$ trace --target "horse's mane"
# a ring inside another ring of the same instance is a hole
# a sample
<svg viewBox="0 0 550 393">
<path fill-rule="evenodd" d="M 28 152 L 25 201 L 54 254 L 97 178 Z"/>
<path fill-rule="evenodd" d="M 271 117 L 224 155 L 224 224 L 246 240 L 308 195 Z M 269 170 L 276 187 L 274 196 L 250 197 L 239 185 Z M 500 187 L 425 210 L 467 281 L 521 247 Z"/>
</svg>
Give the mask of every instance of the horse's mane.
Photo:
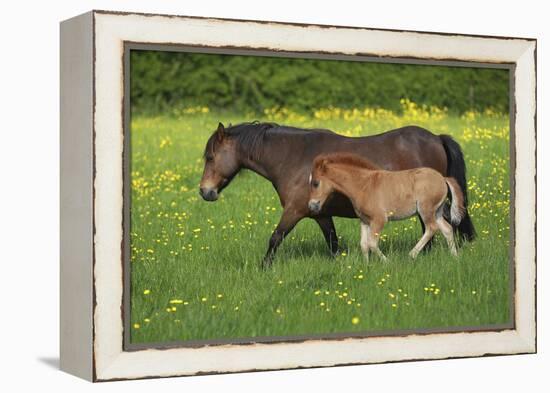
<svg viewBox="0 0 550 393">
<path fill-rule="evenodd" d="M 328 164 L 338 164 L 358 167 L 366 169 L 377 170 L 381 169 L 381 168 L 369 160 L 356 154 L 350 153 L 332 153 L 328 154 L 323 154 L 316 157 L 314 161 L 313 168 L 320 168 Z"/>
<path fill-rule="evenodd" d="M 252 122 L 246 122 L 235 125 L 230 125 L 224 129 L 225 136 L 235 139 L 239 147 L 243 152 L 247 152 L 252 157 L 256 157 L 260 154 L 264 139 L 265 136 L 268 131 L 279 126 L 277 123 L 271 123 L 254 121 Z M 216 132 L 214 132 L 209 139 L 205 147 L 204 156 L 206 156 L 208 152 L 214 152 L 216 141 Z"/>
<path fill-rule="evenodd" d="M 333 134 L 332 131 L 324 129 L 305 129 L 287 126 L 282 126 L 276 123 L 254 121 L 252 122 L 246 122 L 235 125 L 230 125 L 224 129 L 224 136 L 234 140 L 242 153 L 253 159 L 259 159 L 262 153 L 266 135 L 296 135 L 314 131 L 318 133 L 328 133 Z M 204 154 L 205 158 L 209 152 L 214 152 L 219 139 L 216 136 L 217 130 L 210 137 L 205 147 Z"/>
</svg>

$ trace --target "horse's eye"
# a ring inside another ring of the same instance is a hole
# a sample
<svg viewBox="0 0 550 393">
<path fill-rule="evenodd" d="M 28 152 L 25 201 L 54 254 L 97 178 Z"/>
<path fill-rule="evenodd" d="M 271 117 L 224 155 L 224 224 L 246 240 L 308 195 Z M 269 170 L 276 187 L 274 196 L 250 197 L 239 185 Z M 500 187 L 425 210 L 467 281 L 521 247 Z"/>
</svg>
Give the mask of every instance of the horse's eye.
<svg viewBox="0 0 550 393">
<path fill-rule="evenodd" d="M 211 162 L 213 161 L 213 157 L 211 156 L 207 156 L 206 158 L 206 162 Z"/>
<path fill-rule="evenodd" d="M 319 181 L 317 180 L 313 180 L 312 182 L 312 186 L 315 188 L 317 188 L 319 185 Z"/>
</svg>

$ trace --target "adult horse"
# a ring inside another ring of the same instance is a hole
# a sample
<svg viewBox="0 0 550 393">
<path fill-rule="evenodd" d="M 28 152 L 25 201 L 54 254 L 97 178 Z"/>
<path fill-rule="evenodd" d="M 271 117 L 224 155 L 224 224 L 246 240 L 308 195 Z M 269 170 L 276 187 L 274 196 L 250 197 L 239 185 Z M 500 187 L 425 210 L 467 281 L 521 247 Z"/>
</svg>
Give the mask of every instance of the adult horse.
<svg viewBox="0 0 550 393">
<path fill-rule="evenodd" d="M 421 127 L 409 126 L 366 137 L 347 137 L 322 129 L 303 129 L 268 123 L 251 122 L 225 128 L 221 122 L 207 142 L 204 153 L 205 164 L 200 186 L 200 194 L 205 201 L 216 201 L 219 194 L 242 168 L 251 170 L 271 181 L 278 194 L 283 210 L 280 220 L 270 239 L 267 252 L 264 259 L 264 266 L 270 265 L 277 248 L 298 222 L 305 217 L 310 217 L 318 223 L 332 254 L 338 251 L 338 241 L 332 216 L 355 218 L 355 213 L 350 201 L 341 194 L 334 194 L 318 214 L 312 214 L 308 208 L 309 193 L 308 180 L 314 159 L 318 154 L 342 152 L 354 153 L 367 158 L 380 167 L 387 170 L 401 170 L 419 167 L 431 167 L 442 174 L 456 179 L 464 195 L 464 204 L 467 210 L 466 167 L 460 146 L 449 135 L 436 135 Z M 464 218 L 456 229 L 467 241 L 476 237 L 474 228 L 466 209 Z M 420 220 L 423 230 L 425 224 Z"/>
</svg>

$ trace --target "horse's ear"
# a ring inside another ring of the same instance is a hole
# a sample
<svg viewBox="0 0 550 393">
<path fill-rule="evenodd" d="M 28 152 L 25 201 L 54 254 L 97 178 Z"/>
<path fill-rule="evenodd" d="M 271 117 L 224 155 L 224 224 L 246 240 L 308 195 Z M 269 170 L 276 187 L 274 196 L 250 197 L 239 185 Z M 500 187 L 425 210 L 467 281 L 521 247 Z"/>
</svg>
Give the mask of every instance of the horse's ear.
<svg viewBox="0 0 550 393">
<path fill-rule="evenodd" d="M 225 135 L 225 129 L 224 125 L 220 122 L 219 121 L 218 127 L 216 132 L 218 140 L 219 141 L 223 140 L 223 139 Z"/>
<path fill-rule="evenodd" d="M 323 173 L 326 172 L 326 167 L 328 163 L 328 159 L 326 158 L 322 158 L 319 163 L 318 166 L 319 170 Z"/>
</svg>

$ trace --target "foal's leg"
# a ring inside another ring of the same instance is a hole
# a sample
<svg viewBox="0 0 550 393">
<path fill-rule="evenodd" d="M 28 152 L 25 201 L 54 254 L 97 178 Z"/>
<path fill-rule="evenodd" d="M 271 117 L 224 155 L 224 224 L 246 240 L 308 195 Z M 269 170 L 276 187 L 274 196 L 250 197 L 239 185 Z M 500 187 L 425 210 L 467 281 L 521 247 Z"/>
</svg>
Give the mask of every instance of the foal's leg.
<svg viewBox="0 0 550 393">
<path fill-rule="evenodd" d="M 436 219 L 437 226 L 441 231 L 445 237 L 451 253 L 454 256 L 458 256 L 457 250 L 454 239 L 453 232 L 453 228 L 445 219 L 441 214 Z"/>
<path fill-rule="evenodd" d="M 269 267 L 272 263 L 275 253 L 278 247 L 284 239 L 292 230 L 295 226 L 304 216 L 299 214 L 293 209 L 284 209 L 280 220 L 270 239 L 268 249 L 263 261 L 263 267 L 265 268 Z"/>
<path fill-rule="evenodd" d="M 410 252 L 409 254 L 413 259 L 416 258 L 419 253 L 424 247 L 432 238 L 435 233 L 435 231 L 432 227 L 431 225 L 426 225 L 426 229 L 423 235 L 419 241 L 415 246 Z"/>
<path fill-rule="evenodd" d="M 419 213 L 425 225 L 425 232 L 421 238 L 409 254 L 412 258 L 416 258 L 417 255 L 432 238 L 434 235 L 438 227 L 436 223 L 436 218 L 434 209 L 429 207 L 425 207 L 419 206 Z"/>
<path fill-rule="evenodd" d="M 332 217 L 315 217 L 315 219 L 322 231 L 327 244 L 332 254 L 336 255 L 338 248 L 338 240 L 335 228 Z"/>
<path fill-rule="evenodd" d="M 360 228 L 361 226 L 361 237 L 360 244 L 362 252 L 367 262 L 369 261 L 369 245 L 368 241 L 369 237 L 369 225 L 361 221 Z"/>
<path fill-rule="evenodd" d="M 373 251 L 384 261 L 388 260 L 378 247 L 378 243 L 380 236 L 381 232 L 384 226 L 384 218 L 373 218 L 370 222 L 368 228 L 368 236 L 367 240 L 368 248 Z"/>
<path fill-rule="evenodd" d="M 433 238 L 428 241 L 423 249 L 424 252 L 426 252 L 430 250 L 433 244 Z M 418 218 L 421 225 L 422 235 L 425 231 L 425 229 L 426 227 L 422 218 L 420 215 L 421 214 L 417 214 Z"/>
</svg>

